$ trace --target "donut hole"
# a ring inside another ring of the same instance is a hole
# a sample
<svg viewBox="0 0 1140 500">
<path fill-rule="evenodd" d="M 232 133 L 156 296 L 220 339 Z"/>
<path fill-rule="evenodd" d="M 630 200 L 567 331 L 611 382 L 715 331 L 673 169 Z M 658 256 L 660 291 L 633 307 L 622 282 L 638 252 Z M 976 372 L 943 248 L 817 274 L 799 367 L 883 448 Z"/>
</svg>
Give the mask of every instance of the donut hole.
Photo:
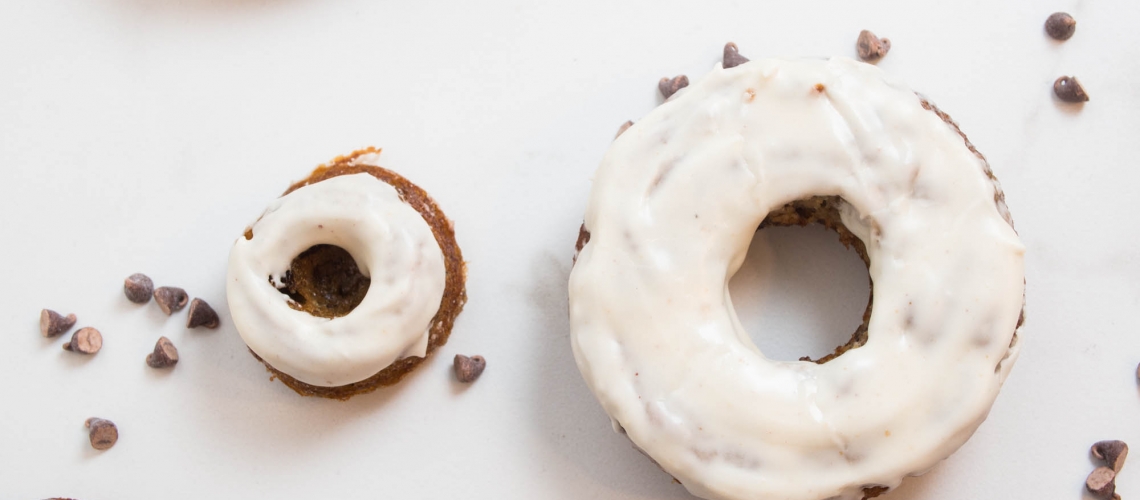
<svg viewBox="0 0 1140 500">
<path fill-rule="evenodd" d="M 370 286 L 370 278 L 362 274 L 354 258 L 344 249 L 335 245 L 320 244 L 309 248 L 292 260 L 290 267 L 276 289 L 290 297 L 290 307 L 319 317 L 333 318 L 347 315 L 362 302 Z"/>
<path fill-rule="evenodd" d="M 739 319 L 752 340 L 769 359 L 788 361 L 797 360 L 824 363 L 866 342 L 871 308 L 871 285 L 865 248 L 862 242 L 841 224 L 838 207 L 844 202 L 837 197 L 814 197 L 793 202 L 770 213 L 755 234 L 744 263 L 729 283 L 731 299 Z"/>
</svg>

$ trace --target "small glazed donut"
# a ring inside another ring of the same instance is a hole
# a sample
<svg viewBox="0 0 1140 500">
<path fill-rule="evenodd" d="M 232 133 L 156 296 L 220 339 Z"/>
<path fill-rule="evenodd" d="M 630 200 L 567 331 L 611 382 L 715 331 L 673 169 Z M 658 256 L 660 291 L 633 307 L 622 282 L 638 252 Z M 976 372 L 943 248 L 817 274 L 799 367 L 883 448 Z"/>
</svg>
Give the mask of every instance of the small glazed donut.
<svg viewBox="0 0 1140 500">
<path fill-rule="evenodd" d="M 341 399 L 396 383 L 448 339 L 455 319 L 465 305 L 465 266 L 450 222 L 426 192 L 400 175 L 377 166 L 379 150 L 366 149 L 317 168 L 308 178 L 289 187 L 236 242 L 230 253 L 227 281 L 227 297 L 234 323 L 248 348 L 279 379 L 299 394 Z"/>
<path fill-rule="evenodd" d="M 756 60 L 726 70 L 718 64 L 709 75 L 685 88 L 616 137 L 595 175 L 569 286 L 572 349 L 583 377 L 619 431 L 695 495 L 709 499 L 855 500 L 876 496 L 899 485 L 904 476 L 925 472 L 959 448 L 983 421 L 1018 355 L 1024 292 L 1023 249 L 988 164 L 944 114 L 874 66 L 843 58 L 824 60 Z M 874 303 L 853 340 L 819 362 L 771 360 L 753 343 L 736 316 L 727 283 L 742 264 L 753 235 L 762 224 L 803 224 L 826 223 L 868 261 Z"/>
</svg>

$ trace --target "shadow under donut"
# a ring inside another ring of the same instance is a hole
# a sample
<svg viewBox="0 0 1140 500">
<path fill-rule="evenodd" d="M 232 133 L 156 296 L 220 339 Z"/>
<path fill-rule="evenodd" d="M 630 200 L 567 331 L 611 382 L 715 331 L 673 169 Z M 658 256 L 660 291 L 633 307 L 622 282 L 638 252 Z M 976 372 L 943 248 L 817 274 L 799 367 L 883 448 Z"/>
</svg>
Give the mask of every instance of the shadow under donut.
<svg viewBox="0 0 1140 500">
<path fill-rule="evenodd" d="M 537 278 L 528 292 L 528 297 L 541 327 L 533 334 L 540 337 L 534 355 L 540 376 L 536 377 L 530 392 L 533 399 L 534 419 L 549 450 L 570 473 L 555 474 L 560 478 L 577 477 L 595 484 L 595 488 L 586 488 L 580 482 L 567 480 L 551 484 L 553 498 L 580 498 L 587 492 L 597 489 L 619 492 L 624 496 L 659 499 L 694 499 L 689 493 L 636 450 L 624 436 L 614 432 L 606 415 L 582 379 L 572 353 L 568 315 L 568 282 L 571 266 L 569 253 L 560 257 L 546 252 L 531 263 L 531 275 Z"/>
</svg>

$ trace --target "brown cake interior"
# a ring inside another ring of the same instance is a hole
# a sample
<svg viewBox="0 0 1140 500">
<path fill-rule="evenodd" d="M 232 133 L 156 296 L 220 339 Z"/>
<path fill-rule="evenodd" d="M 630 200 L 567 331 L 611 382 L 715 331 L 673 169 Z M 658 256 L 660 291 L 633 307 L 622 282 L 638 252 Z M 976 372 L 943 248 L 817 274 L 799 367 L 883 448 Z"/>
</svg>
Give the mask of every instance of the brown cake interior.
<svg viewBox="0 0 1140 500">
<path fill-rule="evenodd" d="M 845 247 L 854 249 L 868 267 L 870 262 L 863 242 L 846 228 L 841 221 L 839 209 L 842 200 L 836 196 L 817 196 L 806 199 L 794 201 L 770 212 L 761 224 L 758 231 L 770 226 L 805 226 L 809 224 L 820 224 L 836 232 L 840 241 Z M 800 361 L 811 361 L 822 365 L 851 349 L 859 347 L 866 344 L 868 323 L 871 316 L 873 297 L 873 282 L 872 291 L 869 295 L 867 304 L 861 323 L 846 343 L 837 347 L 832 353 L 815 360 L 807 356 L 801 357 Z"/>
<path fill-rule="evenodd" d="M 309 248 L 294 259 L 278 290 L 290 297 L 289 305 L 295 309 L 320 317 L 331 318 L 345 316 L 359 305 L 368 291 L 371 280 L 362 274 L 352 256 L 345 249 L 333 245 L 321 244 Z"/>
<path fill-rule="evenodd" d="M 250 351 L 278 379 L 301 395 L 345 400 L 355 395 L 370 392 L 380 387 L 396 384 L 448 340 L 456 317 L 462 310 L 467 298 L 465 289 L 466 267 L 451 223 L 431 197 L 422 189 L 395 172 L 379 167 L 357 164 L 353 161 L 361 155 L 380 151 L 370 148 L 336 159 L 315 169 L 309 177 L 291 186 L 282 196 L 302 187 L 342 175 L 366 173 L 394 187 L 402 200 L 418 212 L 429 226 L 443 254 L 446 273 L 445 290 L 438 310 L 430 324 L 426 357 L 408 357 L 398 360 L 367 379 L 347 385 L 332 387 L 316 386 L 302 382 L 278 370 Z M 347 315 L 364 299 L 371 281 L 361 274 L 354 259 L 342 248 L 331 245 L 315 245 L 294 259 L 283 283 L 273 285 L 292 298 L 290 306 L 317 316 L 331 318 Z M 250 228 L 244 235 L 250 240 L 254 235 Z"/>
</svg>

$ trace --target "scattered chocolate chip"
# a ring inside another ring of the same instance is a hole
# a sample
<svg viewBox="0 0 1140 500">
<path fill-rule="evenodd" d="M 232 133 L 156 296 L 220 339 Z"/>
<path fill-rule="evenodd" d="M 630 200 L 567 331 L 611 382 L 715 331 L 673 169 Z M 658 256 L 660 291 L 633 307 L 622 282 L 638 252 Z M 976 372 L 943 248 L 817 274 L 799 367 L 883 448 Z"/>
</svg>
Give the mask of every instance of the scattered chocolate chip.
<svg viewBox="0 0 1140 500">
<path fill-rule="evenodd" d="M 1105 464 L 1115 472 L 1119 472 L 1122 468 L 1127 457 L 1128 451 L 1128 445 L 1122 441 L 1116 440 L 1106 440 L 1095 443 L 1091 448 L 1091 452 L 1095 458 L 1105 461 Z"/>
<path fill-rule="evenodd" d="M 1104 499 L 1112 499 L 1115 494 L 1115 484 L 1114 482 L 1116 473 L 1111 469 L 1107 467 L 1098 467 L 1086 478 L 1086 487 L 1090 493 L 1099 498 Z"/>
<path fill-rule="evenodd" d="M 681 89 L 686 87 L 689 85 L 689 81 L 686 75 L 679 75 L 671 79 L 664 77 L 659 80 L 658 87 L 659 91 L 665 99 L 669 98 Z"/>
<path fill-rule="evenodd" d="M 190 303 L 187 320 L 187 328 L 192 328 L 203 327 L 211 329 L 218 328 L 220 321 L 218 314 L 204 301 L 198 298 L 194 298 Z"/>
<path fill-rule="evenodd" d="M 178 363 L 179 358 L 177 349 L 169 339 L 164 336 L 157 341 L 153 352 L 147 355 L 146 360 L 147 365 L 153 368 L 164 368 L 173 366 Z"/>
<path fill-rule="evenodd" d="M 1076 103 L 1089 101 L 1089 97 L 1076 78 L 1071 76 L 1061 76 L 1054 83 L 1053 88 L 1055 95 L 1061 100 L 1065 102 Z"/>
<path fill-rule="evenodd" d="M 874 61 L 882 58 L 888 53 L 891 47 L 890 39 L 884 38 L 880 38 L 868 30 L 862 30 L 857 40 L 857 52 L 860 59 L 864 61 Z"/>
<path fill-rule="evenodd" d="M 722 64 L 723 68 L 727 69 L 735 67 L 750 61 L 749 59 L 741 55 L 736 44 L 732 42 L 728 42 L 723 48 Z"/>
<path fill-rule="evenodd" d="M 1063 12 L 1056 12 L 1049 16 L 1045 23 L 1045 31 L 1051 38 L 1061 41 L 1067 40 L 1073 36 L 1076 26 L 1076 22 L 1070 14 Z"/>
<path fill-rule="evenodd" d="M 124 292 L 129 301 L 139 304 L 144 304 L 149 301 L 154 290 L 153 281 L 147 276 L 141 273 L 137 273 L 130 276 L 124 280 Z"/>
<path fill-rule="evenodd" d="M 866 500 L 880 496 L 889 491 L 889 487 L 880 485 L 873 486 L 865 486 L 862 491 L 864 495 L 862 499 Z"/>
<path fill-rule="evenodd" d="M 63 349 L 84 354 L 95 354 L 101 349 L 103 341 L 101 334 L 97 329 L 90 327 L 84 327 L 75 332 L 68 343 L 63 344 Z"/>
<path fill-rule="evenodd" d="M 94 417 L 85 420 L 85 426 L 90 429 L 89 434 L 90 443 L 93 448 L 99 450 L 105 450 L 114 446 L 118 438 L 118 433 L 116 425 L 108 420 Z"/>
<path fill-rule="evenodd" d="M 77 318 L 75 314 L 68 314 L 66 317 L 52 310 L 46 309 L 42 309 L 40 317 L 40 324 L 41 334 L 47 338 L 51 338 L 66 332 L 75 325 Z"/>
<path fill-rule="evenodd" d="M 457 379 L 463 383 L 469 383 L 475 381 L 485 369 L 486 363 L 485 359 L 481 356 L 472 356 L 456 355 L 454 359 L 454 369 Z"/>
<path fill-rule="evenodd" d="M 620 126 L 614 138 L 616 139 L 618 137 L 633 125 L 633 121 L 627 121 Z M 1140 368 L 1137 369 L 1140 370 Z"/>
<path fill-rule="evenodd" d="M 188 295 L 185 290 L 175 287 L 161 287 L 154 290 L 153 295 L 157 304 L 164 313 L 168 315 L 181 310 L 186 306 L 189 299 Z"/>
</svg>

